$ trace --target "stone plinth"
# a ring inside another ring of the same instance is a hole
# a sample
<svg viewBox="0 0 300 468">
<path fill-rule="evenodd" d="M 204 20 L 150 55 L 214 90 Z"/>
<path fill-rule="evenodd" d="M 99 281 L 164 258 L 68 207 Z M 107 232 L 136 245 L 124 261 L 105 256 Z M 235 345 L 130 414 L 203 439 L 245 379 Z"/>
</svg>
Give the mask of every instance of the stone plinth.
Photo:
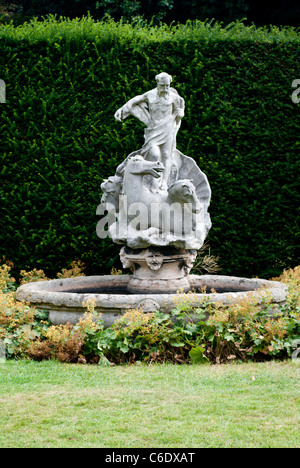
<svg viewBox="0 0 300 468">
<path fill-rule="evenodd" d="M 127 247 L 122 247 L 120 254 L 120 258 L 124 268 L 132 268 L 133 274 L 128 285 L 128 291 L 137 294 L 154 292 L 159 293 L 175 293 L 179 290 L 186 292 L 190 290 L 190 285 L 188 279 L 188 275 L 196 258 L 197 251 L 181 249 L 181 250 L 170 248 L 157 248 L 153 247 L 146 249 L 131 249 Z"/>
</svg>

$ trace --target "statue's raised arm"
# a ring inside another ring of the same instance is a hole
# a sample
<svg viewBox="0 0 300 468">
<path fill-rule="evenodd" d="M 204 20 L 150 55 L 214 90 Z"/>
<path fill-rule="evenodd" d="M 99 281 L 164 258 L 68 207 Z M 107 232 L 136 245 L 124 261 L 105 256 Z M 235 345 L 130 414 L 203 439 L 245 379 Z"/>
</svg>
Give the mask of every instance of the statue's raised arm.
<svg viewBox="0 0 300 468">
<path fill-rule="evenodd" d="M 136 117 L 140 120 L 147 125 L 150 119 L 150 113 L 146 110 L 147 102 L 146 92 L 144 95 L 140 95 L 135 97 L 131 99 L 123 106 L 117 110 L 114 116 L 116 120 L 120 122 L 125 119 L 130 115 L 132 115 Z"/>
<path fill-rule="evenodd" d="M 140 154 L 146 159 L 152 161 L 159 161 L 164 164 L 164 171 L 161 182 L 161 187 L 167 189 L 170 178 L 173 158 L 173 154 L 176 148 L 176 136 L 182 119 L 184 115 L 184 99 L 179 96 L 176 90 L 170 87 L 173 78 L 168 73 L 161 73 L 156 76 L 157 87 L 143 94 L 130 99 L 126 104 L 116 111 L 115 116 L 116 120 L 120 121 L 126 119 L 129 115 L 133 115 L 146 125 L 145 134 L 145 141 Z"/>
</svg>

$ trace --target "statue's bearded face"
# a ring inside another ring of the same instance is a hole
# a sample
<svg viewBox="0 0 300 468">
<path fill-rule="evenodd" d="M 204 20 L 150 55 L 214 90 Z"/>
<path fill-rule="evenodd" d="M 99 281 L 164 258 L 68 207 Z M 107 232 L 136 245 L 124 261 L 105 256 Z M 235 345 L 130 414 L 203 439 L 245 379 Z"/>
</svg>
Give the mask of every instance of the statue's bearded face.
<svg viewBox="0 0 300 468">
<path fill-rule="evenodd" d="M 170 81 L 167 77 L 165 78 L 161 78 L 158 82 L 157 86 L 158 94 L 161 95 L 168 95 L 170 91 Z"/>
</svg>

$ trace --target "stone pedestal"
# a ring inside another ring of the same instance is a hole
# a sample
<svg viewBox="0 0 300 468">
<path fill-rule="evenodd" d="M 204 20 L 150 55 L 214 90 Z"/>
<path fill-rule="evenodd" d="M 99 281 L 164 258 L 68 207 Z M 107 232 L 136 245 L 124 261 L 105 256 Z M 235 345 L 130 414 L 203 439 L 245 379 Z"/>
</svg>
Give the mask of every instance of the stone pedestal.
<svg viewBox="0 0 300 468">
<path fill-rule="evenodd" d="M 162 248 L 152 247 L 145 249 L 133 249 L 126 247 L 122 247 L 120 254 L 120 258 L 124 268 L 132 268 L 133 274 L 128 286 L 128 292 L 139 294 L 141 293 L 150 294 L 175 293 L 179 290 L 186 292 L 190 290 L 190 285 L 188 279 L 188 275 L 196 258 L 197 252 L 194 250 L 180 250 L 173 248 Z"/>
</svg>

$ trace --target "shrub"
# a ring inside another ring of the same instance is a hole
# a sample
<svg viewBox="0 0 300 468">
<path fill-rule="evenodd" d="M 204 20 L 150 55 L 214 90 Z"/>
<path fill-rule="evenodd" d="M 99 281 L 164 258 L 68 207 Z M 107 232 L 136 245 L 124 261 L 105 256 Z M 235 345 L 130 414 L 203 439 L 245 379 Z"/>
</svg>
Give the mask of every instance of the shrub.
<svg viewBox="0 0 300 468">
<path fill-rule="evenodd" d="M 209 361 L 215 363 L 223 363 L 233 359 L 240 360 L 262 360 L 274 358 L 283 359 L 292 355 L 295 344 L 300 338 L 300 267 L 285 271 L 279 279 L 287 282 L 289 291 L 286 304 L 275 309 L 264 292 L 263 307 L 251 299 L 245 299 L 225 309 L 220 305 L 201 301 L 197 308 L 191 306 L 194 301 L 193 293 L 179 293 L 174 299 L 174 309 L 168 314 L 157 312 L 146 313 L 138 309 L 129 310 L 109 328 L 104 329 L 101 317 L 95 312 L 94 301 L 82 304 L 87 308 L 84 317 L 75 325 L 68 324 L 55 326 L 49 322 L 46 312 L 37 310 L 15 300 L 15 293 L 7 284 L 14 284 L 9 273 L 11 267 L 5 264 L 0 269 L 0 281 L 2 290 L 0 294 L 0 338 L 7 347 L 7 357 L 26 357 L 38 360 L 45 359 L 55 359 L 65 362 L 99 362 L 103 365 L 140 362 L 204 363 Z"/>
<path fill-rule="evenodd" d="M 6 351 L 7 357 L 22 357 L 26 356 L 31 343 L 41 336 L 43 332 L 49 327 L 48 314 L 37 310 L 24 303 L 15 300 L 15 288 L 10 286 L 15 283 L 9 272 L 11 267 L 5 264 L 0 267 L 0 339 L 6 347 Z"/>
<path fill-rule="evenodd" d="M 38 339 L 32 342 L 27 352 L 28 356 L 36 360 L 49 359 L 55 359 L 64 362 L 75 362 L 86 363 L 89 356 L 93 363 L 95 356 L 95 334 L 102 326 L 102 321 L 91 311 L 87 311 L 75 326 L 69 323 L 49 327 Z"/>
<path fill-rule="evenodd" d="M 10 275 L 10 266 L 5 264 L 0 267 L 0 338 L 6 346 L 7 357 L 25 357 L 38 360 L 45 359 L 55 359 L 65 362 L 99 362 L 104 365 L 141 362 L 204 363 L 209 361 L 213 363 L 223 363 L 234 359 L 243 361 L 248 360 L 283 359 L 291 356 L 300 338 L 300 267 L 285 271 L 278 279 L 288 284 L 288 294 L 286 304 L 275 309 L 263 290 L 264 301 L 262 305 L 250 299 L 245 299 L 225 309 L 220 304 L 201 301 L 196 309 L 190 305 L 195 302 L 194 293 L 178 293 L 174 298 L 174 309 L 168 314 L 157 312 L 146 313 L 138 309 L 129 310 L 109 328 L 104 329 L 101 317 L 97 314 L 92 300 L 83 304 L 86 309 L 84 316 L 76 325 L 68 324 L 54 326 L 49 321 L 47 312 L 37 310 L 21 302 L 15 300 L 15 284 Z"/>
<path fill-rule="evenodd" d="M 191 307 L 193 293 L 179 294 L 175 301 L 175 307 L 169 315 L 157 312 L 146 314 L 139 310 L 129 311 L 110 328 L 98 332 L 99 339 L 98 348 L 103 357 L 107 360 L 114 363 L 142 361 L 151 362 L 161 362 L 170 361 L 175 363 L 190 362 L 201 363 L 209 361 L 216 363 L 223 363 L 233 359 L 244 361 L 248 359 L 255 360 L 262 360 L 274 358 L 286 358 L 293 353 L 295 343 L 300 339 L 300 266 L 293 270 L 285 271 L 281 277 L 289 284 L 289 292 L 286 304 L 275 309 L 265 292 L 263 305 L 257 303 L 250 298 L 242 300 L 225 309 L 221 304 L 215 304 L 204 302 L 200 303 L 198 308 Z M 205 314 L 209 315 L 208 320 L 203 321 Z"/>
<path fill-rule="evenodd" d="M 6 347 L 6 351 L 7 357 L 25 357 L 46 358 L 53 357 L 50 347 L 48 356 L 46 352 L 47 342 L 43 345 L 38 344 L 45 340 L 48 333 L 54 332 L 55 336 L 59 336 L 60 330 L 55 332 L 55 327 L 48 330 L 51 325 L 46 311 L 42 311 L 30 306 L 22 301 L 16 301 L 15 296 L 15 292 L 17 285 L 15 279 L 9 275 L 13 266 L 12 262 L 8 262 L 0 266 L 0 339 Z M 21 276 L 20 285 L 27 282 L 40 281 L 47 279 L 43 270 L 35 269 L 29 272 L 21 271 Z M 69 277 L 73 275 L 82 275 L 83 264 L 77 261 L 71 262 L 71 269 L 63 269 L 62 273 L 58 273 L 57 277 Z M 61 357 L 65 351 L 65 357 L 69 350 L 73 357 L 75 351 L 72 348 L 76 349 L 76 334 L 73 338 L 73 345 L 69 342 L 65 344 L 65 349 L 62 345 L 59 350 Z M 87 340 L 89 321 L 87 317 L 84 323 L 86 330 L 85 335 Z M 79 328 L 83 325 L 80 323 Z"/>
<path fill-rule="evenodd" d="M 111 362 L 115 363 L 143 361 L 151 363 L 168 361 L 173 362 L 185 362 L 186 359 L 182 353 L 182 349 L 186 346 L 186 341 L 183 330 L 181 330 L 170 321 L 170 315 L 157 312 L 146 313 L 138 309 L 134 309 L 127 312 L 114 324 L 108 329 L 101 330 L 98 334 L 98 349 L 100 352 L 100 356 Z"/>
<path fill-rule="evenodd" d="M 90 18 L 63 21 L 50 18 L 43 22 L 34 21 L 16 28 L 9 24 L 0 28 L 0 72 L 7 89 L 6 104 L 1 105 L 0 124 L 1 189 L 0 253 L 14 259 L 20 270 L 43 269 L 49 278 L 75 258 L 80 258 L 86 265 L 86 274 L 109 273 L 113 267 L 119 269 L 119 247 L 109 239 L 100 240 L 96 234 L 97 217 L 95 212 L 101 197 L 100 183 L 115 172 L 116 168 L 129 153 L 141 147 L 143 140 L 143 127 L 134 119 L 129 118 L 121 125 L 114 121 L 114 113 L 126 100 L 155 86 L 154 75 L 165 69 L 174 77 L 174 86 L 186 100 L 186 113 L 178 137 L 177 147 L 192 157 L 207 175 L 212 188 L 211 216 L 213 225 L 208 238 L 212 255 L 220 258 L 219 265 L 224 274 L 270 277 L 298 264 L 297 243 L 297 218 L 299 198 L 295 176 L 299 171 L 298 105 L 291 101 L 292 81 L 300 76 L 299 63 L 296 59 L 300 42 L 298 33 L 292 29 L 246 27 L 240 22 L 224 28 L 218 23 L 195 22 L 179 26 L 144 27 L 110 21 L 97 23 Z"/>
</svg>

